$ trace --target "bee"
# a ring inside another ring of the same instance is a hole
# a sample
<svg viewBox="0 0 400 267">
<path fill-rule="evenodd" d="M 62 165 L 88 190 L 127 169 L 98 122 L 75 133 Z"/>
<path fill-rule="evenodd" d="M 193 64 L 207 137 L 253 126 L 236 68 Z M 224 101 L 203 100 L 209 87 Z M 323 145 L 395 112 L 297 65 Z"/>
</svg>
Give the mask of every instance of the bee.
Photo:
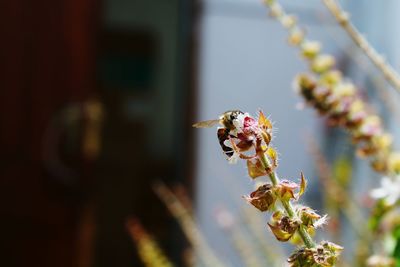
<svg viewBox="0 0 400 267">
<path fill-rule="evenodd" d="M 234 153 L 234 151 L 232 148 L 225 145 L 225 141 L 230 139 L 230 131 L 235 129 L 235 125 L 233 123 L 234 120 L 237 119 L 239 115 L 244 114 L 242 111 L 238 110 L 233 110 L 231 111 L 227 111 L 222 114 L 219 118 L 220 119 L 209 120 L 203 121 L 193 124 L 193 127 L 198 128 L 208 128 L 212 127 L 218 123 L 224 127 L 222 127 L 218 128 L 217 133 L 218 140 L 221 147 L 225 154 L 227 155 L 228 159 L 232 157 Z"/>
</svg>

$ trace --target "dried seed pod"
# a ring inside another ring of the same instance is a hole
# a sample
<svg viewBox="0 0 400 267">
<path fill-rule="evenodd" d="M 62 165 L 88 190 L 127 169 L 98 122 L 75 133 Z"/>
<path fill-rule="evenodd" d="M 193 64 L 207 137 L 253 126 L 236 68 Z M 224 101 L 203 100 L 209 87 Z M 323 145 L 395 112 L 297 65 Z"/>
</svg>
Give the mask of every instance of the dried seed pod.
<svg viewBox="0 0 400 267">
<path fill-rule="evenodd" d="M 266 175 L 270 170 L 266 170 L 258 158 L 254 158 L 252 159 L 248 159 L 247 162 L 247 168 L 249 176 L 254 179 L 255 178 Z"/>
<path fill-rule="evenodd" d="M 292 219 L 281 211 L 277 211 L 272 215 L 272 219 L 270 224 L 269 222 L 268 225 L 274 235 L 279 241 L 284 242 L 288 241 L 296 232 L 299 227 L 300 224 L 301 223 Z"/>
<path fill-rule="evenodd" d="M 274 205 L 276 201 L 277 197 L 273 189 L 273 185 L 268 183 L 263 185 L 259 187 L 253 192 L 248 196 L 244 198 L 251 204 L 262 212 L 270 210 Z"/>
<path fill-rule="evenodd" d="M 324 241 L 313 248 L 301 248 L 296 251 L 288 258 L 289 266 L 294 267 L 313 267 L 317 266 L 326 267 L 331 267 L 335 265 L 337 258 L 340 254 L 344 247 L 342 247 L 330 242 Z"/>
</svg>

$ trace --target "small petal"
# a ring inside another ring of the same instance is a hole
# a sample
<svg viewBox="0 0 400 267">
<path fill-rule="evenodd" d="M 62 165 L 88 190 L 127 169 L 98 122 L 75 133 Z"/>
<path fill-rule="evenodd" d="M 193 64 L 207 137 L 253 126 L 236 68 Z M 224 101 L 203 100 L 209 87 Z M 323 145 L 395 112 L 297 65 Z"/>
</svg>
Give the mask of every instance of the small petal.
<svg viewBox="0 0 400 267">
<path fill-rule="evenodd" d="M 262 111 L 260 109 L 259 114 L 258 124 L 262 127 L 266 129 L 272 129 L 272 124 L 266 117 Z"/>
<path fill-rule="evenodd" d="M 276 150 L 275 151 L 272 147 L 268 147 L 267 152 L 266 152 L 268 156 L 272 161 L 272 165 L 273 167 L 277 167 L 278 165 L 278 158 Z"/>
<path fill-rule="evenodd" d="M 299 199 L 299 197 L 301 197 L 304 193 L 306 189 L 307 183 L 307 182 L 302 172 L 301 171 L 301 176 L 300 189 L 298 193 L 296 198 Z"/>
</svg>

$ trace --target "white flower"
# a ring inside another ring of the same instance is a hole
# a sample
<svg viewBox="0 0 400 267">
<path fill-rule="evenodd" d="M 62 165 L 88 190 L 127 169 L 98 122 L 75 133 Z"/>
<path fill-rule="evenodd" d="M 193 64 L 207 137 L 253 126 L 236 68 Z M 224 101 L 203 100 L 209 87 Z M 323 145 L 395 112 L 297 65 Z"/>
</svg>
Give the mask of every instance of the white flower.
<svg viewBox="0 0 400 267">
<path fill-rule="evenodd" d="M 367 260 L 367 265 L 368 267 L 385 266 L 393 266 L 394 262 L 395 261 L 391 258 L 385 256 L 379 255 L 371 255 Z"/>
<path fill-rule="evenodd" d="M 236 164 L 240 158 L 240 157 L 239 153 L 235 152 L 234 151 L 232 156 L 228 158 L 228 162 L 231 164 Z"/>
<path fill-rule="evenodd" d="M 232 122 L 235 127 L 236 133 L 236 134 L 239 133 L 243 132 L 244 120 L 245 118 L 249 116 L 248 112 L 243 114 L 238 114 L 236 118 Z"/>
<path fill-rule="evenodd" d="M 381 180 L 381 187 L 374 189 L 370 192 L 371 197 L 375 198 L 376 199 L 385 199 L 388 205 L 392 205 L 396 203 L 399 200 L 400 196 L 400 176 L 396 176 L 395 178 L 383 177 Z"/>
<path fill-rule="evenodd" d="M 316 228 L 322 227 L 328 223 L 328 215 L 324 215 L 324 216 L 317 220 L 313 223 L 313 226 Z"/>
</svg>

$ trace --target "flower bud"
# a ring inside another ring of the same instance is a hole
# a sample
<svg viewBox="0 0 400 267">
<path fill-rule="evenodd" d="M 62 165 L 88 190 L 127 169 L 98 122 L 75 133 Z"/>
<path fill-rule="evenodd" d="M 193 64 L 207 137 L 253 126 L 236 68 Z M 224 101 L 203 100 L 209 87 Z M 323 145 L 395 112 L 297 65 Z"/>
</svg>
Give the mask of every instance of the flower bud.
<svg viewBox="0 0 400 267">
<path fill-rule="evenodd" d="M 391 173 L 400 174 L 400 153 L 391 153 L 388 158 L 388 168 Z"/>
<path fill-rule="evenodd" d="M 264 3 L 268 5 L 273 5 L 275 2 L 275 0 L 264 0 Z"/>
<path fill-rule="evenodd" d="M 371 168 L 377 172 L 379 173 L 383 173 L 387 171 L 388 169 L 387 162 L 385 158 L 380 157 L 378 158 L 373 159 L 370 163 Z"/>
<path fill-rule="evenodd" d="M 269 16 L 270 15 L 272 17 L 277 18 L 283 15 L 283 11 L 281 7 L 281 6 L 273 4 L 274 3 L 271 3 L 270 10 Z"/>
<path fill-rule="evenodd" d="M 280 198 L 284 200 L 296 199 L 296 196 L 294 190 L 300 187 L 299 186 L 297 183 L 295 183 L 287 180 L 283 180 L 279 182 L 279 183 L 276 187 L 276 191 L 278 195 L 279 193 Z"/>
<path fill-rule="evenodd" d="M 386 150 L 390 149 L 391 146 L 393 142 L 393 138 L 390 134 L 386 133 L 384 134 L 382 134 L 373 138 L 373 142 L 376 146 L 378 148 L 383 151 Z"/>
<path fill-rule="evenodd" d="M 346 116 L 346 126 L 350 127 L 354 127 L 358 125 L 365 119 L 367 115 L 365 107 L 364 102 L 359 99 L 355 99 L 351 104 L 349 108 L 348 114 Z"/>
<path fill-rule="evenodd" d="M 315 41 L 306 41 L 302 44 L 301 49 L 302 54 L 305 58 L 312 59 L 319 53 L 321 49 L 321 45 L 319 42 Z"/>
<path fill-rule="evenodd" d="M 319 74 L 327 71 L 332 68 L 335 63 L 335 60 L 333 56 L 324 54 L 325 55 L 318 55 L 311 63 L 311 70 Z"/>
<path fill-rule="evenodd" d="M 333 87 L 332 93 L 339 97 L 354 96 L 356 91 L 356 90 L 355 86 L 351 83 L 347 82 L 343 82 L 339 83 L 334 86 Z"/>
<path fill-rule="evenodd" d="M 292 28 L 295 24 L 296 26 L 296 17 L 292 15 L 284 15 L 281 19 L 281 21 L 282 25 L 286 28 Z"/>
<path fill-rule="evenodd" d="M 296 27 L 297 28 L 292 29 L 289 34 L 288 41 L 289 44 L 295 46 L 301 44 L 301 43 L 303 40 L 305 35 L 304 30 L 302 30 Z"/>
<path fill-rule="evenodd" d="M 331 70 L 321 74 L 319 81 L 319 82 L 321 85 L 330 86 L 334 85 L 338 83 L 342 80 L 342 74 L 340 71 L 336 70 Z"/>
<path fill-rule="evenodd" d="M 380 118 L 378 116 L 374 115 L 368 115 L 362 122 L 355 133 L 354 136 L 356 140 L 368 140 L 373 136 L 378 135 L 382 133 L 381 122 Z"/>
<path fill-rule="evenodd" d="M 293 83 L 293 86 L 296 92 L 300 94 L 304 97 L 307 102 L 312 100 L 314 99 L 313 92 L 317 85 L 315 80 L 311 75 L 304 73 L 296 76 Z"/>
</svg>

